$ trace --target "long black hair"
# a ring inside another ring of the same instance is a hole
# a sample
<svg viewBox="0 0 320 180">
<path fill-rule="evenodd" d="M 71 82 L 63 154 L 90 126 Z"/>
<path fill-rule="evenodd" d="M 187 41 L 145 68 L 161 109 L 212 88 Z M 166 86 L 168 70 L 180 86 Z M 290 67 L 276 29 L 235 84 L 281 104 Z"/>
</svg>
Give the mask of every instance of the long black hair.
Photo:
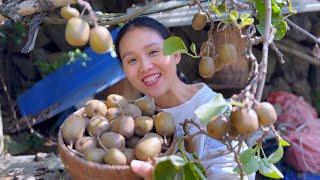
<svg viewBox="0 0 320 180">
<path fill-rule="evenodd" d="M 148 28 L 156 32 L 164 39 L 166 39 L 170 37 L 170 33 L 168 29 L 162 24 L 156 20 L 152 18 L 145 16 L 140 16 L 142 17 L 138 17 L 131 20 L 122 27 L 119 32 L 116 38 L 115 45 L 115 50 L 117 55 L 119 59 L 121 59 L 120 55 L 119 46 L 120 41 L 125 34 L 131 30 L 137 27 L 143 27 Z"/>
</svg>

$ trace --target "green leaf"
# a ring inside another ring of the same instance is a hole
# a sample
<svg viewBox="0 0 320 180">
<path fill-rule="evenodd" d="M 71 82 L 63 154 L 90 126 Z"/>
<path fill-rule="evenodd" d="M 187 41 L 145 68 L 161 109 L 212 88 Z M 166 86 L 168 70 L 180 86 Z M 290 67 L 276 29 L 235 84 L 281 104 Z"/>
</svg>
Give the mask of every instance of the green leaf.
<svg viewBox="0 0 320 180">
<path fill-rule="evenodd" d="M 219 17 L 222 15 L 220 11 L 219 12 L 219 7 L 218 7 L 211 3 L 210 5 L 212 12 L 213 12 Z"/>
<path fill-rule="evenodd" d="M 279 145 L 283 147 L 290 146 L 290 143 L 281 138 L 279 142 Z"/>
<path fill-rule="evenodd" d="M 249 18 L 245 19 L 242 21 L 240 22 L 244 25 L 242 26 L 245 26 L 253 24 L 254 20 L 253 18 Z"/>
<path fill-rule="evenodd" d="M 271 163 L 277 163 L 283 156 L 283 148 L 282 146 L 278 146 L 277 150 L 274 152 L 268 157 L 268 161 Z"/>
<path fill-rule="evenodd" d="M 231 106 L 231 103 L 226 101 L 220 93 L 211 99 L 208 103 L 207 103 L 201 106 L 195 110 L 195 112 L 196 116 L 200 119 L 201 123 L 205 123 L 204 124 L 208 123 L 211 119 L 213 117 L 224 112 L 228 107 L 229 106 Z"/>
<path fill-rule="evenodd" d="M 241 153 L 239 158 L 241 163 L 244 164 L 249 162 L 254 155 L 256 151 L 255 149 L 251 148 L 248 149 L 242 152 Z"/>
<path fill-rule="evenodd" d="M 244 171 L 246 175 L 249 175 L 255 172 L 259 169 L 259 163 L 260 159 L 256 156 L 252 156 L 248 162 L 244 164 L 243 165 Z"/>
<path fill-rule="evenodd" d="M 279 171 L 277 167 L 270 163 L 267 158 L 264 158 L 259 161 L 259 170 L 260 174 L 264 175 L 264 176 L 272 178 L 284 178 L 283 174 Z"/>
<path fill-rule="evenodd" d="M 173 54 L 176 53 L 187 53 L 188 51 L 183 41 L 180 37 L 174 36 L 168 38 L 164 41 L 163 48 L 164 55 L 168 56 Z"/>
<path fill-rule="evenodd" d="M 274 37 L 275 40 L 279 40 L 283 38 L 285 36 L 287 29 L 287 23 L 285 21 L 281 20 L 280 21 L 273 23 L 274 28 L 275 26 L 276 31 Z"/>
<path fill-rule="evenodd" d="M 242 13 L 240 16 L 240 18 L 242 21 L 249 18 L 251 15 L 248 13 Z"/>
<path fill-rule="evenodd" d="M 174 166 L 169 159 L 165 159 L 167 160 L 160 161 L 156 163 L 154 171 L 154 180 L 170 180 L 174 179 L 179 171 L 179 167 Z"/>
<path fill-rule="evenodd" d="M 218 5 L 218 9 L 220 13 L 226 13 L 227 11 L 227 7 L 226 3 L 221 3 L 223 4 Z"/>
<path fill-rule="evenodd" d="M 230 10 L 229 17 L 233 22 L 236 22 L 239 16 L 238 11 L 234 10 L 233 10 L 231 12 Z"/>
<path fill-rule="evenodd" d="M 167 161 L 169 160 L 174 166 L 179 167 L 184 166 L 187 162 L 186 160 L 176 155 L 171 155 L 169 156 L 164 156 L 157 159 L 157 163 L 160 162 Z"/>
<path fill-rule="evenodd" d="M 200 169 L 194 164 L 190 162 L 186 164 L 183 168 L 183 178 L 181 179 L 186 180 L 205 180 L 206 178 Z"/>
<path fill-rule="evenodd" d="M 196 51 L 196 46 L 193 42 L 190 47 L 191 52 L 195 54 L 197 54 Z"/>
</svg>

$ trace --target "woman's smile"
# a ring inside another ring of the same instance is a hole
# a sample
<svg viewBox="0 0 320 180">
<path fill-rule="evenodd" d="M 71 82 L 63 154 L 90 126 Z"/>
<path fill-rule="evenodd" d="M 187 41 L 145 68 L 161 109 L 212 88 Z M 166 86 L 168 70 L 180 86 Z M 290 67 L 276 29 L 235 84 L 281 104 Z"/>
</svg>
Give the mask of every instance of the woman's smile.
<svg viewBox="0 0 320 180">
<path fill-rule="evenodd" d="M 144 83 L 144 85 L 149 87 L 152 86 L 156 85 L 159 81 L 161 77 L 161 73 L 152 73 L 154 74 L 150 74 L 145 76 L 140 80 Z"/>
</svg>

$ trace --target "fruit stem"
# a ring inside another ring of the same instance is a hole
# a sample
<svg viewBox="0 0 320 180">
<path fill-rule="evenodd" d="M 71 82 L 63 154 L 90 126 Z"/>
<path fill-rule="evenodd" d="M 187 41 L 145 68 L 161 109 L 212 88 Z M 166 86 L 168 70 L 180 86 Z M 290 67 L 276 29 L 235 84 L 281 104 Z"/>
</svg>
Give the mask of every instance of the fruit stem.
<svg viewBox="0 0 320 180">
<path fill-rule="evenodd" d="M 229 150 L 230 148 L 233 152 L 235 157 L 235 159 L 238 165 L 238 167 L 240 171 L 240 179 L 243 180 L 244 178 L 244 174 L 243 167 L 241 163 L 237 152 L 236 151 L 236 150 L 233 146 L 232 148 L 232 144 L 231 142 L 233 141 L 227 141 L 227 145 Z M 239 145 L 238 150 L 242 148 L 240 147 Z"/>
</svg>

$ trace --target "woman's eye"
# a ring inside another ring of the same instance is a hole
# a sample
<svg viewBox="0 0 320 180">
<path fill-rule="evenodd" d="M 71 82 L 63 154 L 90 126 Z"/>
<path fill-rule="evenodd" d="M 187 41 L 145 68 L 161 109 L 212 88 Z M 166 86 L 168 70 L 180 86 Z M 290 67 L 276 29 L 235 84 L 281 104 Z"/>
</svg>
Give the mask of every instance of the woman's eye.
<svg viewBox="0 0 320 180">
<path fill-rule="evenodd" d="M 154 50 L 149 53 L 150 56 L 155 55 L 160 51 Z"/>
<path fill-rule="evenodd" d="M 133 58 L 134 59 L 130 59 L 126 62 L 129 64 L 135 64 L 137 60 Z"/>
</svg>

